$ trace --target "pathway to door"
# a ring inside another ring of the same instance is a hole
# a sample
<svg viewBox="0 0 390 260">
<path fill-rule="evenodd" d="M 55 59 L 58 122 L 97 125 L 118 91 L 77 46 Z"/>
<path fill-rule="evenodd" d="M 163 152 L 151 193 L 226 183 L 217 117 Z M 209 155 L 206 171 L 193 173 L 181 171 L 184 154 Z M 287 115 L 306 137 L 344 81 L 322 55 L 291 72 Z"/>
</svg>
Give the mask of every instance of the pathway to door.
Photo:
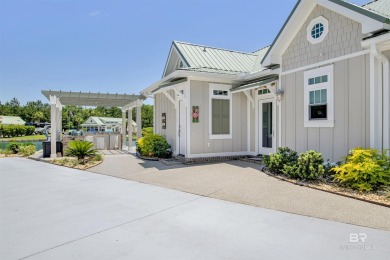
<svg viewBox="0 0 390 260">
<path fill-rule="evenodd" d="M 292 214 L 220 200 L 89 172 L 81 171 L 21 158 L 0 158 L 0 259 L 221 259 L 387 259 L 390 254 L 390 232 Z M 226 186 L 226 182 L 219 177 L 223 177 L 231 181 L 233 171 L 242 168 L 250 169 L 241 164 L 214 165 L 227 171 L 226 176 L 219 170 L 213 180 L 202 168 L 198 168 L 200 174 L 198 179 L 193 174 L 193 166 L 181 170 L 182 178 L 191 178 L 197 187 L 206 178 L 214 183 L 219 180 Z M 144 164 L 128 155 L 108 156 L 106 161 L 114 168 L 112 172 L 129 165 L 108 158 L 118 158 L 142 167 L 161 167 L 157 164 Z M 374 211 L 389 221 L 385 211 L 381 211 L 368 205 L 354 206 L 351 202 L 343 201 L 345 211 L 356 209 L 357 216 Z M 177 173 L 164 169 L 149 168 L 150 172 L 143 171 L 146 176 L 162 173 L 167 177 L 170 173 L 175 176 L 176 184 L 183 183 Z M 351 243 L 350 236 L 359 233 L 366 238 L 365 242 Z M 136 167 L 122 168 L 121 172 L 131 173 Z M 302 190 L 307 196 L 307 202 L 311 203 L 310 194 Z M 293 200 L 298 198 L 294 192 L 288 198 Z M 280 189 L 276 187 L 275 197 L 280 196 Z M 217 187 L 209 187 L 202 192 L 209 192 Z M 246 182 L 238 181 L 235 186 L 241 186 Z M 330 201 L 326 199 L 322 202 L 324 207 Z M 211 170 L 218 168 L 202 165 Z M 264 185 L 260 185 L 256 189 L 265 189 Z M 252 179 L 248 174 L 243 179 Z M 273 199 L 265 196 L 264 200 Z M 114 167 L 112 163 L 121 164 Z"/>
</svg>

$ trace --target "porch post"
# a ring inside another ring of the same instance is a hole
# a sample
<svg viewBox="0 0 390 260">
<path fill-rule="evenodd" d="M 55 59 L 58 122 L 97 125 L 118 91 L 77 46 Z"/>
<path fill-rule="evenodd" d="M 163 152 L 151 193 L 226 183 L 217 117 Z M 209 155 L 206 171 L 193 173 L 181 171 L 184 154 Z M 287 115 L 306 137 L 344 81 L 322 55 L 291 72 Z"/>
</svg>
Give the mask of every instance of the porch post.
<svg viewBox="0 0 390 260">
<path fill-rule="evenodd" d="M 129 141 L 128 145 L 128 149 L 129 151 L 132 146 L 132 134 L 133 130 L 132 125 L 132 108 L 129 108 L 128 111 L 128 143 Z"/>
<path fill-rule="evenodd" d="M 50 96 L 51 112 L 51 127 L 50 125 L 51 133 L 50 141 L 51 143 L 51 152 L 50 156 L 51 158 L 55 158 L 57 157 L 56 150 L 56 139 L 57 133 L 56 135 L 57 129 L 57 114 L 56 116 L 57 110 L 57 97 L 55 96 Z"/>
<path fill-rule="evenodd" d="M 122 111 L 122 150 L 125 149 L 126 143 L 126 111 Z"/>
<path fill-rule="evenodd" d="M 136 101 L 137 103 L 137 114 L 136 118 L 137 122 L 137 140 L 142 137 L 142 127 L 141 112 L 142 100 L 138 100 Z"/>
</svg>

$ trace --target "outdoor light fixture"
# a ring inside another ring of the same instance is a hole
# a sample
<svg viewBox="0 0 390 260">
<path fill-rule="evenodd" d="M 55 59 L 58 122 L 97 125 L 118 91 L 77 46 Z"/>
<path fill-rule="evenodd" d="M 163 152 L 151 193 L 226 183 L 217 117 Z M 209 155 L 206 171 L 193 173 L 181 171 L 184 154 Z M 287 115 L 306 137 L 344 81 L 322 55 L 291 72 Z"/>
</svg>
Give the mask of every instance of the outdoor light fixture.
<svg viewBox="0 0 390 260">
<path fill-rule="evenodd" d="M 284 92 L 285 91 L 281 89 L 277 89 L 275 93 L 277 97 L 277 101 L 280 102 L 281 100 L 282 95 L 283 97 Z"/>
</svg>

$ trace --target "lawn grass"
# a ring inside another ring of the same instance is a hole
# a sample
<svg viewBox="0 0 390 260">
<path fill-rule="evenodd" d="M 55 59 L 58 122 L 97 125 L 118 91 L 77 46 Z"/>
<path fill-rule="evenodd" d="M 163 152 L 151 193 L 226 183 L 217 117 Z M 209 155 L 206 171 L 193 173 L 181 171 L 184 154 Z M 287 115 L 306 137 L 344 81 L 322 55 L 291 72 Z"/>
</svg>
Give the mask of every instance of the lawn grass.
<svg viewBox="0 0 390 260">
<path fill-rule="evenodd" d="M 31 135 L 29 136 L 12 137 L 6 138 L 0 138 L 0 141 L 11 141 L 15 140 L 32 141 L 36 140 L 34 141 L 46 140 L 46 136 L 44 135 Z"/>
</svg>

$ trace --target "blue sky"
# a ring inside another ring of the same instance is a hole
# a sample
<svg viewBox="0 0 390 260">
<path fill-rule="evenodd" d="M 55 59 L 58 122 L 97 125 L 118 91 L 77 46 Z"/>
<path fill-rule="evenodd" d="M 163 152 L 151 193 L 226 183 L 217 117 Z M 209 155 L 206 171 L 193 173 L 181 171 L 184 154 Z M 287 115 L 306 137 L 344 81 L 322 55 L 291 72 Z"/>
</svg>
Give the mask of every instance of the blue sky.
<svg viewBox="0 0 390 260">
<path fill-rule="evenodd" d="M 16 96 L 23 103 L 44 98 L 40 91 L 44 89 L 120 93 L 136 93 L 160 79 L 162 74 L 172 40 L 177 40 L 248 52 L 254 51 L 271 43 L 295 4 L 296 0 L 123 0 L 33 0 L 0 0 L 0 101 L 4 102 Z M 352 0 L 353 3 L 362 4 L 369 0 Z"/>
</svg>

